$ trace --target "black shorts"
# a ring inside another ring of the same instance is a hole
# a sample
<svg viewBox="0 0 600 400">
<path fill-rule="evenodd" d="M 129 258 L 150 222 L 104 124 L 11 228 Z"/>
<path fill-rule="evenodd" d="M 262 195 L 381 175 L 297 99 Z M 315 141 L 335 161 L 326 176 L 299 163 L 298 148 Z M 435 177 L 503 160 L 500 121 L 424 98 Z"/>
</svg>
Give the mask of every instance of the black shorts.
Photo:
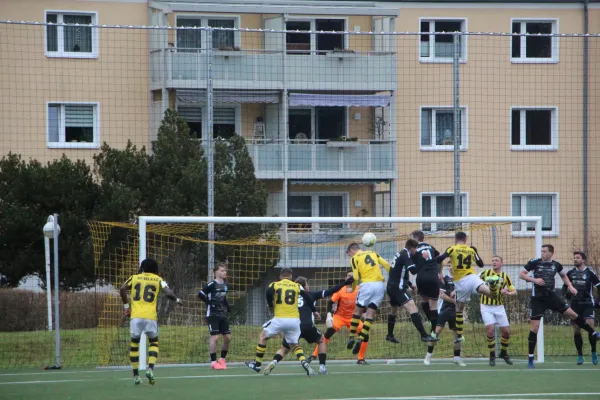
<svg viewBox="0 0 600 400">
<path fill-rule="evenodd" d="M 571 306 L 572 310 L 578 315 L 585 319 L 594 319 L 594 307 L 592 304 L 578 303 L 572 303 Z"/>
<path fill-rule="evenodd" d="M 417 274 L 416 283 L 419 294 L 420 294 L 434 300 L 439 298 L 439 293 L 441 284 L 438 273 L 432 272 L 430 273 L 426 272 Z"/>
<path fill-rule="evenodd" d="M 387 286 L 387 293 L 389 297 L 389 302 L 392 307 L 398 307 L 402 306 L 411 300 L 411 298 L 408 294 L 406 290 L 402 289 L 395 285 L 393 286 Z"/>
<path fill-rule="evenodd" d="M 211 336 L 220 335 L 230 334 L 231 332 L 227 318 L 223 316 L 207 316 L 207 322 L 209 330 Z"/>
<path fill-rule="evenodd" d="M 443 328 L 447 323 L 450 330 L 456 330 L 456 310 L 453 308 L 446 308 L 442 309 L 438 316 L 437 325 L 438 326 Z"/>
<path fill-rule="evenodd" d="M 550 310 L 562 313 L 569 307 L 565 300 L 558 295 L 555 291 L 547 296 L 541 297 L 532 297 L 530 305 L 530 320 L 540 320 L 546 310 Z"/>
<path fill-rule="evenodd" d="M 322 338 L 322 333 L 314 326 L 301 325 L 301 332 L 300 339 L 303 339 L 310 344 L 316 343 Z M 289 349 L 289 345 L 285 339 L 282 340 L 282 346 Z"/>
</svg>

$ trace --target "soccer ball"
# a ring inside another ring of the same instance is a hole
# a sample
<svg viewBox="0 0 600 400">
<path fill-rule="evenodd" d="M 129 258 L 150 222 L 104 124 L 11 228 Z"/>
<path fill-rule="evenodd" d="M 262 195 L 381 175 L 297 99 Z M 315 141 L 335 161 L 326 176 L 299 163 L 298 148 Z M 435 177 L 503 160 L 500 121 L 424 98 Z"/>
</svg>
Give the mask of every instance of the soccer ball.
<svg viewBox="0 0 600 400">
<path fill-rule="evenodd" d="M 362 238 L 362 242 L 364 246 L 369 247 L 373 246 L 376 242 L 376 237 L 374 233 L 368 232 L 364 234 Z"/>
</svg>

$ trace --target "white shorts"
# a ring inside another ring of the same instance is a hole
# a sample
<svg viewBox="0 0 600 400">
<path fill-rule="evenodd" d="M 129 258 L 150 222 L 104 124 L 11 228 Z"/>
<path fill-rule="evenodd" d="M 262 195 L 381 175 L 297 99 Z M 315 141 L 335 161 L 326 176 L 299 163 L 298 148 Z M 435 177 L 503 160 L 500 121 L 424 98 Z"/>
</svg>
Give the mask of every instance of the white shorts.
<svg viewBox="0 0 600 400">
<path fill-rule="evenodd" d="M 505 309 L 503 305 L 487 305 L 481 304 L 480 307 L 483 322 L 485 326 L 492 325 L 496 325 L 499 327 L 505 327 L 509 326 L 509 323 Z"/>
<path fill-rule="evenodd" d="M 130 333 L 132 338 L 140 338 L 143 332 L 150 338 L 154 338 L 158 337 L 158 325 L 157 321 L 148 319 L 140 318 L 132 318 L 130 321 Z"/>
<path fill-rule="evenodd" d="M 477 293 L 477 288 L 486 283 L 476 274 L 470 274 L 457 281 L 457 280 L 454 281 L 455 287 L 456 297 L 456 301 L 462 303 L 466 303 L 470 301 L 471 295 Z"/>
<path fill-rule="evenodd" d="M 289 344 L 298 344 L 301 332 L 300 327 L 300 318 L 279 318 L 275 317 L 263 325 L 263 331 L 266 337 L 270 338 L 279 334 L 283 334 L 285 341 Z"/>
<path fill-rule="evenodd" d="M 368 282 L 360 284 L 356 302 L 356 304 L 362 307 L 367 307 L 371 304 L 375 305 L 378 309 L 384 298 L 385 294 L 385 282 Z"/>
</svg>

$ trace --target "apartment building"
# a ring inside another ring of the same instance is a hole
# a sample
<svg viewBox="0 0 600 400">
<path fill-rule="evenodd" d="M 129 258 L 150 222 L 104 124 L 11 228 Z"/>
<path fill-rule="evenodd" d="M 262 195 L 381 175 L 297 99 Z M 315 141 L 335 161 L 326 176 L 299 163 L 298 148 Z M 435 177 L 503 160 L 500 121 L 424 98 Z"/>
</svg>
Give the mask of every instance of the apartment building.
<svg viewBox="0 0 600 400">
<path fill-rule="evenodd" d="M 207 95 L 210 81 L 214 99 L 213 122 L 215 137 L 245 136 L 259 178 L 265 180 L 270 192 L 268 215 L 309 216 L 452 216 L 456 163 L 454 151 L 454 101 L 458 82 L 460 149 L 458 153 L 462 216 L 542 214 L 545 240 L 558 246 L 558 258 L 568 261 L 570 249 L 583 245 L 583 219 L 587 219 L 589 233 L 597 232 L 600 224 L 598 162 L 597 93 L 600 38 L 566 37 L 487 35 L 460 35 L 458 65 L 455 69 L 453 36 L 442 32 L 584 33 L 586 14 L 590 32 L 600 32 L 600 3 L 569 1 L 452 1 L 256 1 L 239 0 L 224 2 L 193 0 L 169 1 L 124 0 L 102 1 L 6 0 L 0 6 L 2 19 L 82 24 L 82 27 L 0 25 L 0 46 L 9 72 L 0 74 L 2 153 L 14 152 L 43 161 L 64 155 L 90 160 L 103 142 L 122 147 L 127 141 L 146 146 L 154 139 L 164 110 L 171 107 L 181 113 L 198 139 L 206 138 L 209 122 Z M 531 228 L 523 224 L 497 227 L 496 249 L 515 265 L 534 255 Z M 317 242 L 341 238 L 359 226 L 290 226 L 290 240 Z M 310 266 L 323 257 L 338 261 L 344 256 L 328 249 L 308 248 L 289 256 Z M 490 227 L 473 233 L 482 252 L 489 257 L 493 249 Z M 427 232 L 443 232 L 450 227 L 437 224 L 420 226 Z M 173 27 L 169 29 L 123 28 L 128 25 Z M 584 141 L 589 155 L 584 168 Z M 88 24 L 122 27 L 90 28 Z M 206 26 L 221 28 L 208 33 Z"/>
</svg>

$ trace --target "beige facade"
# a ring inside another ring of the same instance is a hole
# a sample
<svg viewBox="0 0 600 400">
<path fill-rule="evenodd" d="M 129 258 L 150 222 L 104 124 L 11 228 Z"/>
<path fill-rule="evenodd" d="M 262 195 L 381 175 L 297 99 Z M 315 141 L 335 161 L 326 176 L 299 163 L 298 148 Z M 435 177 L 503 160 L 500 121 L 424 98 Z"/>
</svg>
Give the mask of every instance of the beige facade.
<svg viewBox="0 0 600 400">
<path fill-rule="evenodd" d="M 261 10 L 232 12 L 222 4 L 157 2 L 150 5 L 145 1 L 102 1 L 4 0 L 0 5 L 2 20 L 45 21 L 47 13 L 91 13 L 95 25 L 177 25 L 180 18 L 233 18 L 242 31 L 236 34 L 236 53 L 216 55 L 215 90 L 275 90 L 280 103 L 246 102 L 225 105 L 235 109 L 235 131 L 250 142 L 257 167 L 271 192 L 269 214 L 284 215 L 288 196 L 342 193 L 345 216 L 380 215 L 422 216 L 428 201 L 432 216 L 443 208 L 439 196 L 450 196 L 454 188 L 454 155 L 451 147 L 422 145 L 424 119 L 453 106 L 453 66 L 450 58 L 433 60 L 420 56 L 424 44 L 418 35 L 348 35 L 344 45 L 347 55 L 291 56 L 283 49 L 284 36 L 249 30 L 285 28 L 284 20 L 343 19 L 345 30 L 415 32 L 422 30 L 422 22 L 462 21 L 461 30 L 472 32 L 512 32 L 514 23 L 549 21 L 557 33 L 580 33 L 584 31 L 582 6 L 574 3 L 381 3 L 346 8 L 330 3 L 300 7 L 277 1 Z M 526 62 L 511 60 L 511 38 L 503 35 L 471 35 L 465 38 L 459 73 L 464 148 L 460 151 L 460 180 L 465 202 L 463 212 L 470 216 L 511 215 L 517 205 L 525 209 L 535 195 L 550 196 L 552 226 L 543 240 L 556 245 L 559 260 L 570 260 L 569 250 L 582 245 L 583 197 L 583 38 L 568 36 L 555 39 L 556 62 Z M 0 54 L 6 55 L 0 80 L 0 127 L 2 155 L 11 151 L 44 162 L 65 155 L 90 161 L 102 142 L 121 148 L 130 140 L 139 146 L 150 144 L 165 108 L 180 108 L 179 94 L 186 90 L 206 90 L 203 52 L 178 49 L 178 30 L 168 29 L 152 32 L 143 29 L 97 28 L 94 58 L 48 56 L 48 31 L 41 26 L 0 24 Z M 325 143 L 294 142 L 288 133 L 289 107 L 286 96 L 292 94 L 369 95 L 390 94 L 393 100 L 387 107 L 351 106 L 345 109 L 345 135 L 359 140 L 355 147 L 325 147 Z M 590 234 L 600 235 L 600 178 L 598 108 L 600 37 L 589 38 L 588 193 L 588 217 Z M 72 103 L 85 103 L 95 106 L 94 144 L 83 146 L 74 141 L 50 145 L 49 105 L 56 104 L 58 109 Z M 542 148 L 513 145 L 514 110 L 519 112 L 521 128 L 527 130 L 527 110 L 549 110 L 552 145 Z M 513 265 L 535 256 L 533 241 L 526 230 L 515 234 L 506 224 L 498 228 L 498 250 Z M 493 250 L 488 229 L 473 231 L 474 241 L 488 260 Z M 373 141 L 376 120 L 386 119 L 385 135 L 391 151 Z M 600 7 L 592 2 L 589 15 L 589 32 L 600 32 Z M 265 141 L 256 140 L 256 122 L 261 118 L 267 123 Z M 376 187 L 389 188 L 388 207 Z M 275 157 L 277 161 L 261 167 L 265 157 Z M 399 229 L 403 234 L 418 226 L 405 226 Z M 329 165 L 322 167 L 319 157 L 326 157 Z M 301 164 L 313 156 L 313 166 Z M 207 123 L 198 113 L 198 123 Z M 440 240 L 441 249 L 449 240 Z"/>
</svg>

